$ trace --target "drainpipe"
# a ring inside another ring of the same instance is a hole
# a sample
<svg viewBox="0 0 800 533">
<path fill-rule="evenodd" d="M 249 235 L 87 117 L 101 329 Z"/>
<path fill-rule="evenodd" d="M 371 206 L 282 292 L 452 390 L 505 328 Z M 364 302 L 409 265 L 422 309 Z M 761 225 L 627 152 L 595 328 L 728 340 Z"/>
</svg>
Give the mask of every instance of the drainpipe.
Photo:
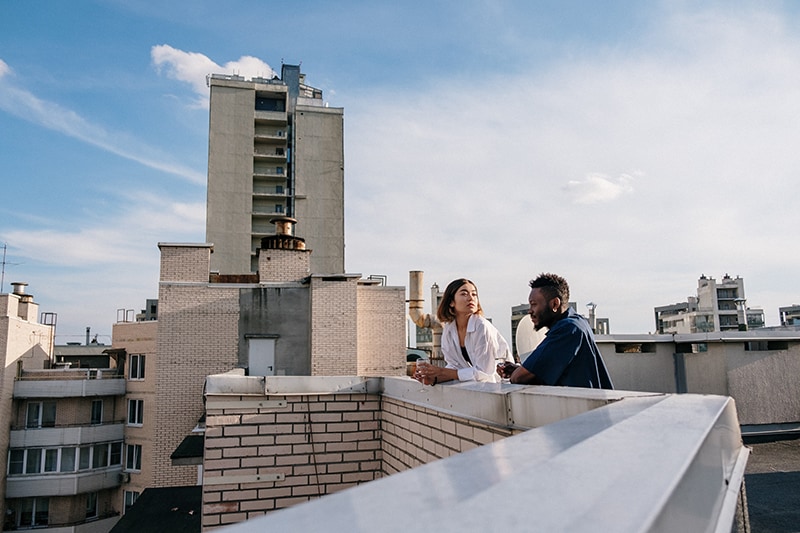
<svg viewBox="0 0 800 533">
<path fill-rule="evenodd" d="M 431 357 L 431 363 L 439 366 L 443 366 L 443 359 L 441 355 L 441 347 L 442 325 L 434 315 L 424 313 L 423 310 L 424 299 L 422 290 L 423 284 L 423 271 L 409 271 L 409 296 L 408 305 L 409 309 L 408 314 L 412 321 L 418 326 L 424 328 L 431 328 L 433 335 L 433 343 Z"/>
</svg>

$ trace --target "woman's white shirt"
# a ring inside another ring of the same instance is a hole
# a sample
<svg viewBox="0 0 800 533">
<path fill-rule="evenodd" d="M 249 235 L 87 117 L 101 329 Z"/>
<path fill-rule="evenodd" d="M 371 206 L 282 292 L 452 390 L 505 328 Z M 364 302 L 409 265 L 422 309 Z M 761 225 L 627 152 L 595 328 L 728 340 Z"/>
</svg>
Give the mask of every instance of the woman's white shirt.
<svg viewBox="0 0 800 533">
<path fill-rule="evenodd" d="M 496 328 L 487 320 L 481 316 L 474 314 L 469 317 L 465 339 L 465 348 L 472 364 L 470 365 L 462 355 L 455 321 L 444 323 L 442 337 L 442 351 L 447 368 L 457 369 L 459 381 L 469 381 L 500 382 L 501 378 L 496 371 L 496 365 L 501 362 L 513 360 L 508 344 Z"/>
</svg>

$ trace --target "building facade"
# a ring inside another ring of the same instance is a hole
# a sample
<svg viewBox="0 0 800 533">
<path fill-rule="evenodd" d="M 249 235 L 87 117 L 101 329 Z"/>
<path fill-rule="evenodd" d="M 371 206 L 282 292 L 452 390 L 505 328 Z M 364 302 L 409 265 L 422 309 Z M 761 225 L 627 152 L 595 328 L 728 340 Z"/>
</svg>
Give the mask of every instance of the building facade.
<svg viewBox="0 0 800 533">
<path fill-rule="evenodd" d="M 3 530 L 36 529 L 64 532 L 108 532 L 119 516 L 120 506 L 116 494 L 123 480 L 123 447 L 125 382 L 120 377 L 116 362 L 101 345 L 53 347 L 54 325 L 37 323 L 38 305 L 24 291 L 24 284 L 15 284 L 14 294 L 0 294 L 3 312 L 1 342 L 6 364 L 2 367 L 2 419 L 8 422 L 8 431 L 0 432 L 0 452 L 8 461 L 0 476 L 4 517 Z"/>
<path fill-rule="evenodd" d="M 698 333 L 716 331 L 729 331 L 753 329 L 763 327 L 765 323 L 763 309 L 746 307 L 744 280 L 740 277 L 732 278 L 727 274 L 719 281 L 702 274 L 698 281 L 697 296 L 691 296 L 684 302 L 654 308 L 656 333 Z"/>
<path fill-rule="evenodd" d="M 242 76 L 211 75 L 208 80 L 210 88 L 210 112 L 206 241 L 214 245 L 214 254 L 211 260 L 212 270 L 232 274 L 256 273 L 258 269 L 256 252 L 263 237 L 273 234 L 272 216 L 288 215 L 300 221 L 300 234 L 313 252 L 312 271 L 319 273 L 339 273 L 344 271 L 344 193 L 343 109 L 327 107 L 322 98 L 322 91 L 306 85 L 299 66 L 283 65 L 280 79 L 254 78 L 246 81 Z"/>
</svg>

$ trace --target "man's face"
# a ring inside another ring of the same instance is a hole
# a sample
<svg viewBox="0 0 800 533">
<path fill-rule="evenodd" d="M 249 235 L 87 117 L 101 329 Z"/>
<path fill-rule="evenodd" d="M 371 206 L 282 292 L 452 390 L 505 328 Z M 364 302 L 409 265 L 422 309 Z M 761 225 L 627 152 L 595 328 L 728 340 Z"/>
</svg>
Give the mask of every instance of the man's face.
<svg viewBox="0 0 800 533">
<path fill-rule="evenodd" d="M 551 327 L 556 320 L 560 313 L 560 298 L 553 298 L 548 301 L 543 291 L 539 288 L 533 288 L 530 293 L 529 298 L 529 314 L 535 329 L 537 331 L 544 327 Z"/>
</svg>

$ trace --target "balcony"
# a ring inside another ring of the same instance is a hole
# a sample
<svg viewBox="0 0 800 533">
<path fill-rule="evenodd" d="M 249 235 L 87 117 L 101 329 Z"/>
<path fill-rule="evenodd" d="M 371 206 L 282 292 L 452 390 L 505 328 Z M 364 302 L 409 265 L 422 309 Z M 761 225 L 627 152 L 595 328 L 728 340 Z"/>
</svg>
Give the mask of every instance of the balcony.
<svg viewBox="0 0 800 533">
<path fill-rule="evenodd" d="M 6 498 L 18 498 L 48 496 L 68 496 L 111 488 L 119 486 L 121 482 L 122 466 L 118 465 L 101 469 L 78 472 L 58 473 L 53 473 L 34 475 L 8 476 L 6 480 Z"/>
<path fill-rule="evenodd" d="M 120 421 L 116 423 L 96 425 L 71 426 L 48 428 L 37 428 L 11 429 L 9 445 L 10 448 L 42 448 L 66 446 L 76 446 L 113 441 L 122 441 L 124 437 L 124 422 Z"/>
<path fill-rule="evenodd" d="M 285 152 L 279 153 L 279 151 L 274 149 L 271 150 L 267 149 L 256 149 L 253 156 L 256 161 L 263 162 L 268 162 L 281 163 L 286 161 L 287 157 Z"/>
<path fill-rule="evenodd" d="M 15 399 L 28 398 L 55 398 L 78 397 L 109 396 L 125 395 L 126 389 L 126 382 L 123 375 L 117 373 L 117 369 L 49 369 L 47 370 L 26 370 L 15 380 L 13 395 Z"/>
<path fill-rule="evenodd" d="M 254 113 L 255 124 L 276 124 L 283 125 L 287 124 L 287 113 L 284 111 L 270 111 L 256 110 Z"/>
<path fill-rule="evenodd" d="M 36 530 L 48 533 L 96 533 L 102 531 L 110 531 L 119 520 L 119 513 L 112 513 L 108 516 L 104 516 L 97 519 L 87 520 L 79 523 L 66 525 L 52 525 L 42 528 L 37 527 Z"/>
</svg>

